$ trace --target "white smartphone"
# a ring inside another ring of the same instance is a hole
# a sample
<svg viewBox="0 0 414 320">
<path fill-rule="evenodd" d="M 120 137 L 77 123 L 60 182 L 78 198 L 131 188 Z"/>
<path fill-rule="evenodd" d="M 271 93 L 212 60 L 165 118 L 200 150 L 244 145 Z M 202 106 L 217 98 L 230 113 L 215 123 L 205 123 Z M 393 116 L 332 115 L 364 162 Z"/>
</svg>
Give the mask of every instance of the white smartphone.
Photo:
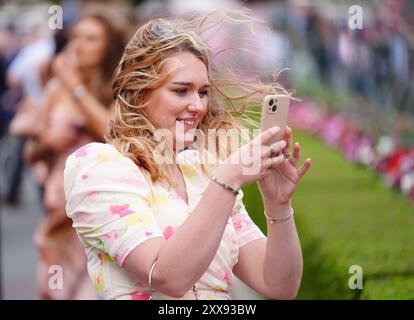
<svg viewBox="0 0 414 320">
<path fill-rule="evenodd" d="M 263 98 L 261 117 L 261 130 L 262 132 L 267 129 L 274 126 L 280 126 L 280 132 L 272 139 L 270 143 L 274 143 L 275 142 L 283 139 L 284 134 L 287 123 L 288 118 L 288 114 L 290 102 L 290 98 L 285 95 L 268 95 Z"/>
</svg>

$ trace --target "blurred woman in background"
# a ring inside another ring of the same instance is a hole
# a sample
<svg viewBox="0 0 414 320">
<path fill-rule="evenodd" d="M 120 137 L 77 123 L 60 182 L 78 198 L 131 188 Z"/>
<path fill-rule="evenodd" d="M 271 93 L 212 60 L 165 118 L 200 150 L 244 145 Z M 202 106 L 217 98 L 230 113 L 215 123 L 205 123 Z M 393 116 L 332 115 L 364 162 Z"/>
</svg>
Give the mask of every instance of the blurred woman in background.
<svg viewBox="0 0 414 320">
<path fill-rule="evenodd" d="M 104 17 L 96 14 L 89 14 L 80 18 L 71 30 L 67 47 L 54 60 L 52 66 L 53 77 L 47 82 L 44 101 L 41 112 L 38 134 L 35 145 L 31 146 L 27 153 L 28 162 L 47 161 L 48 171 L 44 184 L 44 207 L 47 214 L 35 234 L 35 243 L 40 252 L 41 260 L 38 276 L 41 297 L 45 299 L 92 299 L 96 297 L 87 275 L 86 266 L 86 256 L 66 214 L 63 187 L 63 173 L 65 160 L 68 155 L 85 143 L 103 140 L 113 113 L 113 102 L 111 90 L 112 74 L 121 56 L 124 45 L 124 32 L 117 29 Z M 63 290 L 55 290 L 49 286 L 50 268 L 53 264 L 62 267 L 63 283 Z"/>
</svg>

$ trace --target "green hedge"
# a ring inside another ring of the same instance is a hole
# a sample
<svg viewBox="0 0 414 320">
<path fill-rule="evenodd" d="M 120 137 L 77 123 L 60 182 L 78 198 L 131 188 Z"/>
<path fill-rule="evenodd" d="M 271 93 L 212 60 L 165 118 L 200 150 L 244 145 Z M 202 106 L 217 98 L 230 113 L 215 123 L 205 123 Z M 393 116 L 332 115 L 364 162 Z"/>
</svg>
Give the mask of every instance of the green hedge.
<svg viewBox="0 0 414 320">
<path fill-rule="evenodd" d="M 405 197 L 386 187 L 382 179 L 369 169 L 348 163 L 338 151 L 328 147 L 316 137 L 294 131 L 294 141 L 300 141 L 302 149 L 302 160 L 308 157 L 313 159 L 312 167 L 299 186 L 293 199 L 296 221 L 301 240 L 304 259 L 304 273 L 298 299 L 414 299 L 414 212 L 413 207 Z M 265 224 L 259 192 L 254 184 L 244 188 L 246 206 L 256 223 L 265 231 Z M 349 290 L 348 282 L 351 275 L 348 271 L 351 265 L 360 265 L 363 270 L 363 290 Z"/>
</svg>

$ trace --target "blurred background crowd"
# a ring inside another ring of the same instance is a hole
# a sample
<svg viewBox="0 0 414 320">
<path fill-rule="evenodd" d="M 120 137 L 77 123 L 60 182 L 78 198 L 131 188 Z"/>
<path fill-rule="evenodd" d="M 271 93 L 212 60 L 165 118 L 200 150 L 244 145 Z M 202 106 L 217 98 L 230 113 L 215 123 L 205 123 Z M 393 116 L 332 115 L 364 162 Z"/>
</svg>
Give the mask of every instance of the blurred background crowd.
<svg viewBox="0 0 414 320">
<path fill-rule="evenodd" d="M 23 182 L 29 176 L 41 213 L 34 231 L 33 242 L 39 257 L 36 278 L 39 299 L 71 299 L 94 298 L 94 290 L 85 270 L 85 256 L 66 216 L 62 176 L 66 156 L 89 141 L 102 141 L 106 126 L 113 112 L 111 77 L 128 38 L 147 19 L 157 16 L 176 16 L 191 12 L 248 7 L 254 15 L 266 22 L 267 28 L 258 31 L 255 38 L 246 39 L 257 58 L 241 54 L 225 58 L 217 57 L 240 71 L 258 72 L 262 78 L 269 78 L 275 70 L 283 70 L 279 80 L 288 88 L 293 88 L 301 101 L 293 103 L 289 121 L 298 129 L 321 138 L 328 145 L 337 148 L 350 162 L 360 164 L 385 177 L 385 183 L 414 199 L 414 1 L 401 0 L 361 1 L 362 28 L 351 29 L 349 22 L 354 13 L 348 11 L 353 1 L 265 0 L 248 1 L 226 0 L 195 1 L 175 0 L 141 1 L 0 1 L 0 183 L 1 207 L 18 207 L 24 201 Z M 243 27 L 238 27 L 221 33 L 211 42 L 212 46 L 238 47 L 236 41 L 242 41 Z M 64 265 L 65 290 L 51 290 L 49 265 Z M 50 11 L 51 5 L 59 5 L 62 10 L 62 29 L 51 27 L 58 11 Z M 75 93 L 82 83 L 90 94 L 86 101 Z M 93 279 L 94 286 L 99 288 L 99 279 Z"/>
</svg>

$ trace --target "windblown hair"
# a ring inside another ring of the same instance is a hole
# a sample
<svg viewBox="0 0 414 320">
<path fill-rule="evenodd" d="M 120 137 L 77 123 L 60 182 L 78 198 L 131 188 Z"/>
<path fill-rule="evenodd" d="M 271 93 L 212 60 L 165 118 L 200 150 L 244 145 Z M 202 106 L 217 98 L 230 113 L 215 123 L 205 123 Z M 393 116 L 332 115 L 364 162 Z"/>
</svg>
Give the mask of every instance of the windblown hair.
<svg viewBox="0 0 414 320">
<path fill-rule="evenodd" d="M 160 76 L 161 71 L 167 60 L 173 54 L 179 52 L 189 52 L 193 54 L 203 62 L 207 68 L 210 87 L 210 93 L 207 111 L 198 128 L 202 131 L 206 140 L 210 129 L 229 131 L 236 128 L 239 132 L 244 125 L 257 126 L 248 114 L 247 106 L 261 102 L 264 95 L 286 92 L 283 88 L 276 83 L 274 78 L 272 83 L 265 84 L 257 79 L 237 78 L 233 75 L 224 78 L 224 74 L 213 62 L 214 55 L 202 37 L 207 32 L 217 30 L 227 23 L 231 25 L 238 25 L 257 22 L 246 10 L 233 10 L 229 12 L 216 11 L 203 15 L 196 15 L 188 18 L 178 19 L 155 18 L 140 27 L 126 46 L 125 51 L 115 72 L 113 84 L 113 91 L 116 112 L 115 117 L 110 126 L 110 131 L 106 141 L 112 144 L 123 154 L 145 169 L 153 182 L 160 181 L 173 183 L 165 168 L 154 160 L 153 152 L 158 143 L 154 138 L 156 127 L 145 114 L 145 109 L 148 104 L 147 96 L 150 91 L 163 85 L 169 76 Z M 233 144 L 228 142 L 218 141 L 215 152 L 218 159 L 224 160 L 234 151 Z M 201 163 L 203 174 L 209 175 L 208 168 Z"/>
</svg>

